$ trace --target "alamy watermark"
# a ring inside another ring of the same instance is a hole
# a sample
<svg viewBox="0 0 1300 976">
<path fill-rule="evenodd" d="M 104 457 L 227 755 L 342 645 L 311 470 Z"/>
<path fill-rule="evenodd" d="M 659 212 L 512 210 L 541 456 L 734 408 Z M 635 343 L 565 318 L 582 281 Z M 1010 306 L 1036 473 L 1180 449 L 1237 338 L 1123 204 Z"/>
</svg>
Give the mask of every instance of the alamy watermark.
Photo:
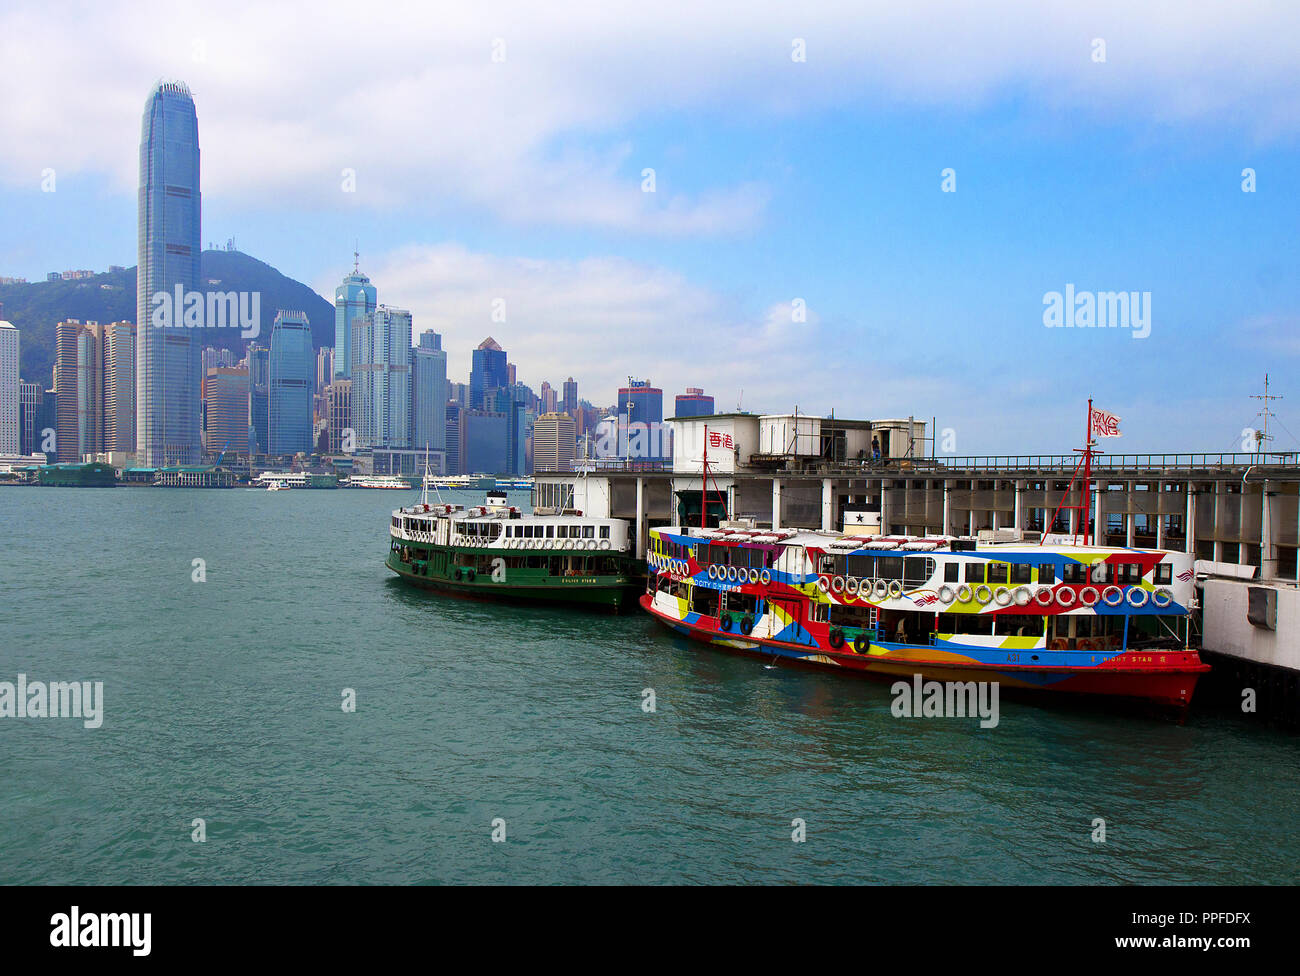
<svg viewBox="0 0 1300 976">
<path fill-rule="evenodd" d="M 1145 339 L 1151 332 L 1151 292 L 1104 292 L 1076 291 L 1073 283 L 1067 283 L 1064 292 L 1050 291 L 1043 295 L 1044 310 L 1042 320 L 1046 328 L 1131 328 L 1131 339 Z"/>
<path fill-rule="evenodd" d="M 913 674 L 911 682 L 897 681 L 890 688 L 893 698 L 891 712 L 895 718 L 949 718 L 980 717 L 980 728 L 996 728 L 999 723 L 999 684 L 995 682 L 954 682 L 924 681 L 921 674 Z"/>
<path fill-rule="evenodd" d="M 154 293 L 152 300 L 151 324 L 156 328 L 176 328 L 239 329 L 243 339 L 254 338 L 260 334 L 260 292 L 210 292 L 186 291 L 181 284 L 176 284 L 173 293 L 162 291 Z"/>
<path fill-rule="evenodd" d="M 0 718 L 81 718 L 86 729 L 97 729 L 102 725 L 104 708 L 103 681 L 56 682 L 28 681 L 26 673 L 19 673 L 16 682 L 0 681 Z"/>
</svg>

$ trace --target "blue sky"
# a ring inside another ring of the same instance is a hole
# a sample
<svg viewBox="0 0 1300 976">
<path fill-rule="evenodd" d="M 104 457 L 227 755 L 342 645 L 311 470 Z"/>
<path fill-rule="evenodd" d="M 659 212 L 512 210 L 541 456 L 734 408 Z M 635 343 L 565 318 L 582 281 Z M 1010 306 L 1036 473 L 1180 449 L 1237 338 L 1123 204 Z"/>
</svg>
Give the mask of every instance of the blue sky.
<svg viewBox="0 0 1300 976">
<path fill-rule="evenodd" d="M 686 5 L 631 29 L 597 5 L 560 4 L 551 20 L 505 4 L 480 13 L 381 8 L 356 60 L 378 66 L 361 78 L 339 75 L 349 35 L 335 18 L 295 23 L 302 43 L 281 49 L 248 29 L 257 13 L 236 3 L 219 24 L 189 12 L 168 23 L 162 56 L 130 30 L 150 11 L 133 7 L 50 25 L 34 5 L 0 15 L 1 49 L 23 89 L 0 113 L 15 137 L 0 149 L 0 273 L 38 279 L 48 270 L 135 263 L 135 151 L 144 99 L 156 77 L 182 77 L 195 92 L 204 157 L 204 243 L 234 237 L 240 248 L 330 296 L 357 240 L 382 302 L 412 308 L 417 327 L 443 331 L 453 378 L 467 379 L 470 348 L 492 333 L 532 387 L 577 376 L 583 396 L 608 403 L 627 374 L 650 377 L 670 395 L 692 384 L 717 395 L 720 407 L 878 417 L 917 414 L 954 431 L 958 453 L 1068 451 L 1077 441 L 1087 396 L 1124 417 L 1125 436 L 1112 451 L 1237 450 L 1266 369 L 1272 372 L 1283 425 L 1300 433 L 1300 393 L 1289 388 L 1300 346 L 1300 279 L 1296 267 L 1300 133 L 1296 16 L 1246 4 L 1227 21 L 1212 8 L 1189 3 L 1177 23 L 1107 3 L 1048 13 L 990 3 L 981 14 L 934 2 L 913 11 L 819 5 L 797 12 L 751 4 L 703 14 Z M 1069 283 L 1079 290 L 1151 292 L 1151 335 L 1136 341 L 1127 330 L 1044 329 L 1042 296 Z M 45 32 L 64 56 L 44 62 L 32 56 Z M 791 62 L 791 38 L 806 37 L 808 62 Z M 365 59 L 370 43 L 396 48 L 382 63 Z M 43 168 L 56 169 L 57 192 L 39 192 Z M 643 167 L 655 168 L 656 192 L 641 193 Z M 806 302 L 808 322 L 790 321 L 791 300 Z M 954 169 L 957 192 L 941 193 L 941 170 Z M 1091 38 L 1107 40 L 1107 61 L 1091 58 Z M 1241 192 L 1244 168 L 1256 170 L 1257 192 Z M 343 169 L 356 170 L 356 193 L 341 192 Z M 495 297 L 509 309 L 504 324 L 489 317 Z M 507 44 L 504 63 L 488 55 L 497 37 Z M 1300 449 L 1281 427 L 1275 447 Z"/>
</svg>

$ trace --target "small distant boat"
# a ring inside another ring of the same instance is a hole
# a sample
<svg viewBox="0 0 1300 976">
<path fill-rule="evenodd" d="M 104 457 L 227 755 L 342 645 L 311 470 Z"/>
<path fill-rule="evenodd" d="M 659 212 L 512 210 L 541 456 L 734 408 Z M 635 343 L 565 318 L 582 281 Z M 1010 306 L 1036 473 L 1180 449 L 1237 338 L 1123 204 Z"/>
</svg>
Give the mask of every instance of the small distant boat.
<svg viewBox="0 0 1300 976">
<path fill-rule="evenodd" d="M 275 491 L 290 490 L 290 486 L 283 480 L 278 480 L 274 481 L 270 481 L 267 486 L 267 491 Z"/>
</svg>

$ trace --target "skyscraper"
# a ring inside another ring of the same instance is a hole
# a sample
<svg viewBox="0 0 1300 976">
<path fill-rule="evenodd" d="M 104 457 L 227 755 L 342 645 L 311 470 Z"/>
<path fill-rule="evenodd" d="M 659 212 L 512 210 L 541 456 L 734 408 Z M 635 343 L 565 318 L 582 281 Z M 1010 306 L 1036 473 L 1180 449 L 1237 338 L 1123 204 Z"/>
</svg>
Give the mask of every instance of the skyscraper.
<svg viewBox="0 0 1300 976">
<path fill-rule="evenodd" d="M 205 449 L 210 453 L 219 454 L 228 450 L 231 455 L 247 453 L 249 430 L 249 376 L 247 367 L 217 367 L 208 369 L 203 386 L 205 409 Z"/>
<path fill-rule="evenodd" d="M 20 334 L 18 329 L 9 322 L 0 320 L 0 455 L 18 455 L 20 445 L 20 427 L 19 344 Z"/>
<path fill-rule="evenodd" d="M 674 416 L 679 418 L 712 415 L 715 411 L 715 402 L 713 397 L 705 394 L 701 388 L 687 388 L 684 394 L 676 395 L 675 402 Z"/>
<path fill-rule="evenodd" d="M 556 392 L 549 382 L 543 381 L 540 393 L 540 409 L 543 414 L 553 413 L 557 411 L 558 407 L 558 398 Z"/>
<path fill-rule="evenodd" d="M 576 419 L 576 415 L 579 403 L 578 398 L 578 385 L 575 379 L 571 376 L 566 379 L 563 385 L 563 397 L 560 409 Z"/>
<path fill-rule="evenodd" d="M 249 455 L 268 454 L 270 449 L 269 421 L 270 365 L 268 348 L 251 342 L 247 348 L 247 365 L 249 372 Z"/>
<path fill-rule="evenodd" d="M 198 463 L 201 451 L 200 424 L 201 346 L 199 329 L 186 327 L 177 308 L 165 325 L 153 325 L 154 296 L 198 291 L 200 258 L 200 159 L 195 106 L 187 86 L 176 82 L 161 82 L 150 93 L 143 115 L 139 173 L 137 298 L 136 407 L 136 463 L 146 466 Z"/>
<path fill-rule="evenodd" d="M 310 325 L 306 315 L 299 311 L 282 310 L 277 313 L 272 326 L 269 368 L 269 453 L 273 455 L 288 455 L 313 452 L 313 419 L 314 357 Z"/>
<path fill-rule="evenodd" d="M 81 323 L 78 319 L 68 319 L 56 325 L 56 342 L 55 385 L 57 396 L 57 421 L 56 454 L 60 462 L 78 462 L 84 455 L 103 451 L 103 389 L 102 354 L 103 328 L 96 322 Z"/>
<path fill-rule="evenodd" d="M 488 399 L 495 390 L 506 388 L 510 385 L 510 379 L 506 353 L 493 338 L 487 337 L 473 352 L 470 385 L 469 408 L 475 410 L 484 410 Z"/>
<path fill-rule="evenodd" d="M 111 452 L 135 453 L 136 448 L 136 326 L 129 322 L 114 322 L 104 327 L 103 350 L 103 450 Z"/>
<path fill-rule="evenodd" d="M 352 411 L 357 447 L 410 447 L 410 367 L 412 340 L 412 317 L 409 311 L 380 305 L 372 314 L 352 321 Z"/>
<path fill-rule="evenodd" d="M 574 420 L 567 413 L 549 412 L 537 417 L 533 427 L 533 471 L 567 471 L 576 456 L 576 428 Z"/>
<path fill-rule="evenodd" d="M 20 381 L 20 395 L 19 410 L 20 434 L 19 453 L 25 456 L 36 453 L 39 443 L 37 422 L 42 392 L 40 384 Z"/>
<path fill-rule="evenodd" d="M 351 397 L 352 381 L 340 377 L 335 379 L 327 388 L 326 393 L 329 415 L 329 450 L 331 454 L 339 454 L 355 450 L 354 438 L 347 438 L 345 432 L 352 427 L 351 414 Z"/>
<path fill-rule="evenodd" d="M 446 450 L 446 407 L 447 403 L 446 354 L 441 348 L 441 337 L 433 330 L 427 330 L 420 335 L 420 343 L 412 351 L 412 389 L 411 448 L 417 449 Z"/>
<path fill-rule="evenodd" d="M 367 276 L 359 272 L 359 266 L 354 260 L 354 272 L 346 276 L 336 289 L 335 302 L 335 338 L 333 367 L 335 377 L 352 378 L 353 354 L 352 349 L 352 332 L 355 322 L 374 313 L 377 307 L 377 292 Z"/>
</svg>

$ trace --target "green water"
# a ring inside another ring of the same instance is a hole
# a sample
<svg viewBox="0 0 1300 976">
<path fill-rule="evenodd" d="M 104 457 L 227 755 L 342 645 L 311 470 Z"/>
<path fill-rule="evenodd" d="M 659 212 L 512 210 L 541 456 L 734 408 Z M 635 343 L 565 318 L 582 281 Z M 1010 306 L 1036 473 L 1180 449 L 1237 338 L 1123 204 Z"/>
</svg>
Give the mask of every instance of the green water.
<svg viewBox="0 0 1300 976">
<path fill-rule="evenodd" d="M 888 685 L 763 665 L 682 641 L 638 613 L 616 618 L 560 609 L 500 607 L 408 591 L 385 570 L 388 511 L 413 497 L 397 492 L 2 488 L 0 492 L 0 680 L 103 680 L 104 725 L 86 730 L 77 719 L 0 719 L 0 883 L 806 882 L 1293 883 L 1300 879 L 1298 739 L 1235 719 L 1194 713 L 1187 725 L 1003 700 L 996 730 L 968 720 L 893 719 Z M 343 688 L 356 689 L 356 712 L 341 710 Z M 191 840 L 193 818 L 206 819 L 206 842 Z M 1092 842 L 1094 817 L 1106 820 L 1106 843 Z M 791 842 L 793 819 L 806 822 L 806 842 Z M 193 559 L 205 560 L 206 582 L 192 582 Z M 506 841 L 491 841 L 493 819 L 504 818 Z M 642 689 L 654 689 L 657 711 L 642 710 Z"/>
</svg>

